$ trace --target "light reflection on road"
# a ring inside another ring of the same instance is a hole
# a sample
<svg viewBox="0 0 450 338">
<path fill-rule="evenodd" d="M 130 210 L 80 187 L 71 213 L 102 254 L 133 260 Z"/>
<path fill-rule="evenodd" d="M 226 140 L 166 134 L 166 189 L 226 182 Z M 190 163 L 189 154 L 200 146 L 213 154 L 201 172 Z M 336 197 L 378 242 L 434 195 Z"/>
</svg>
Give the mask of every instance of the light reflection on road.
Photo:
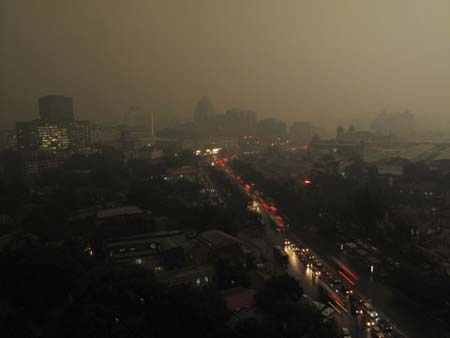
<svg viewBox="0 0 450 338">
<path fill-rule="evenodd" d="M 320 285 L 321 281 L 324 276 L 318 277 L 314 275 L 312 269 L 306 268 L 295 253 L 287 246 L 284 251 L 289 255 L 289 263 L 286 268 L 288 273 L 299 281 L 303 288 L 305 293 L 313 299 L 329 306 L 329 304 L 321 299 L 320 290 Z M 370 338 L 371 334 L 369 330 L 365 328 L 363 321 L 361 319 L 358 326 L 355 318 L 344 312 L 338 309 L 335 319 L 339 328 L 345 327 L 350 329 L 353 333 L 352 337 L 365 338 Z M 267 223 L 266 230 L 266 235 L 267 243 L 271 245 L 279 244 L 283 242 L 285 237 L 288 237 L 287 234 L 281 234 L 277 232 Z M 358 327 L 359 335 L 355 335 Z"/>
<path fill-rule="evenodd" d="M 306 294 L 316 301 L 320 299 L 320 277 L 314 275 L 312 269 L 305 269 L 305 267 L 296 254 L 289 248 L 286 249 L 289 256 L 289 263 L 287 267 L 287 272 L 299 281 L 303 288 L 305 293 Z M 274 228 L 271 224 L 273 220 L 272 216 L 262 207 L 257 195 L 252 192 L 242 189 L 245 194 L 253 200 L 252 206 L 256 212 L 260 213 L 262 222 L 265 226 L 265 233 L 262 251 L 268 253 L 270 256 L 271 249 L 274 245 L 278 245 L 284 242 L 285 237 L 296 238 L 292 233 L 281 233 L 274 230 Z M 356 333 L 356 322 L 354 318 L 349 315 L 342 312 L 341 314 L 336 315 L 336 321 L 339 328 L 346 327 L 355 333 Z M 369 331 L 362 327 L 360 327 L 358 338 L 363 338 L 368 337 Z M 279 266 L 277 267 L 273 262 L 270 264 L 275 266 L 273 272 L 281 273 L 286 272 L 286 269 Z"/>
</svg>

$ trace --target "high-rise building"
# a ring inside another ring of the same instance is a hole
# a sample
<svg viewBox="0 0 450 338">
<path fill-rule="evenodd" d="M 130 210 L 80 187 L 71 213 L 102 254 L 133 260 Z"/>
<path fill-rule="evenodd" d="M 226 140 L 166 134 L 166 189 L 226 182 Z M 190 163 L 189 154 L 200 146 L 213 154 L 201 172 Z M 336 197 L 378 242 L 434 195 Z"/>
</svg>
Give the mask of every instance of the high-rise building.
<svg viewBox="0 0 450 338">
<path fill-rule="evenodd" d="M 212 116 L 214 115 L 214 108 L 211 102 L 207 97 L 203 97 L 197 104 L 193 114 L 194 116 L 194 120 L 195 122 L 200 124 L 204 124 L 210 121 Z"/>
<path fill-rule="evenodd" d="M 140 107 L 136 105 L 131 105 L 128 109 L 124 114 L 123 126 L 124 125 L 130 127 L 134 127 L 136 123 L 138 123 L 140 119 L 139 116 L 143 114 L 140 111 Z"/>
<path fill-rule="evenodd" d="M 282 121 L 278 119 L 274 118 L 268 118 L 258 121 L 256 133 L 259 138 L 264 141 L 268 142 L 272 142 L 276 140 L 286 138 L 287 134 L 286 124 Z"/>
<path fill-rule="evenodd" d="M 68 130 L 69 142 L 69 149 L 78 149 L 89 148 L 91 144 L 90 122 L 86 121 L 78 121 L 74 120 L 66 124 Z"/>
<path fill-rule="evenodd" d="M 69 148 L 69 132 L 67 126 L 60 125 L 41 120 L 35 120 L 30 122 L 18 122 L 16 126 L 17 136 L 17 144 L 19 150 L 28 150 L 32 151 L 37 150 L 65 150 Z"/>
<path fill-rule="evenodd" d="M 28 150 L 32 151 L 41 150 L 66 150 L 71 149 L 76 150 L 90 147 L 90 129 L 88 121 L 74 121 L 58 123 L 41 120 L 35 120 L 28 122 L 19 122 L 16 124 L 17 144 L 19 150 Z"/>
<path fill-rule="evenodd" d="M 295 145 L 303 145 L 308 144 L 311 140 L 313 136 L 313 131 L 314 133 L 311 123 L 307 122 L 295 122 L 291 125 L 289 133 L 290 142 Z"/>
<path fill-rule="evenodd" d="M 384 136 L 395 136 L 403 140 L 407 139 L 411 139 L 414 137 L 416 129 L 416 123 L 414 115 L 407 110 L 405 112 L 389 113 L 384 112 L 377 115 L 372 124 L 372 129 L 378 134 Z"/>
<path fill-rule="evenodd" d="M 255 133 L 256 129 L 256 112 L 238 109 L 234 108 L 236 109 L 231 109 L 225 112 L 225 118 L 226 128 L 228 132 L 234 135 L 235 134 L 239 136 L 247 135 L 251 135 Z"/>
<path fill-rule="evenodd" d="M 0 150 L 16 148 L 17 144 L 17 139 L 16 132 L 13 130 L 1 130 L 0 133 Z"/>
<path fill-rule="evenodd" d="M 39 150 L 39 145 L 36 128 L 33 122 L 16 122 L 16 130 L 17 146 L 19 150 Z"/>
<path fill-rule="evenodd" d="M 71 97 L 66 97 L 62 95 L 50 95 L 43 97 L 39 98 L 39 112 L 41 119 L 47 121 L 51 122 L 55 122 L 70 121 L 74 119 L 73 106 L 73 102 Z"/>
<path fill-rule="evenodd" d="M 86 121 L 80 121 L 74 120 L 72 102 L 72 98 L 59 95 L 50 95 L 45 97 L 39 98 L 39 111 L 41 119 L 25 122 L 18 122 L 16 125 L 17 146 L 19 150 L 37 151 L 48 150 L 54 151 L 59 150 L 76 150 L 90 147 L 90 124 Z"/>
</svg>

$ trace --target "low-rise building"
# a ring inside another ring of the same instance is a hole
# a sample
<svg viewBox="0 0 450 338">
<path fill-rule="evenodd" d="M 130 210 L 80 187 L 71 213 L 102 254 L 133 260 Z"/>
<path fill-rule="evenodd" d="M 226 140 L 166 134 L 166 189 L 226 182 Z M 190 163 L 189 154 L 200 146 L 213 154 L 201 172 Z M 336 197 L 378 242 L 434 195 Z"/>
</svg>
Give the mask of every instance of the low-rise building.
<svg viewBox="0 0 450 338">
<path fill-rule="evenodd" d="M 190 266 L 179 269 L 158 272 L 156 275 L 157 278 L 160 282 L 169 286 L 188 285 L 197 287 L 201 287 L 214 284 L 215 280 L 215 268 L 211 265 L 202 265 L 200 266 Z"/>
<path fill-rule="evenodd" d="M 312 155 L 318 157 L 327 156 L 331 156 L 337 159 L 348 159 L 363 158 L 364 152 L 364 143 L 346 143 L 338 142 L 335 140 L 316 140 L 312 139 L 314 140 L 308 145 L 308 152 Z"/>
<path fill-rule="evenodd" d="M 229 289 L 222 292 L 228 309 L 233 312 L 236 312 L 253 307 L 254 301 L 255 291 L 252 289 L 247 289 L 240 287 L 237 288 Z"/>
<path fill-rule="evenodd" d="M 172 231 L 164 231 L 153 233 L 147 233 L 139 235 L 108 239 L 103 242 L 103 249 L 108 261 L 114 263 L 129 263 L 141 265 L 145 268 L 157 271 L 174 269 L 194 265 L 201 265 L 206 264 L 208 255 L 208 248 L 198 241 L 194 235 L 184 231 L 174 230 Z"/>
<path fill-rule="evenodd" d="M 238 239 L 219 230 L 211 230 L 200 233 L 198 236 L 198 240 L 204 244 L 209 248 L 208 257 L 210 261 L 215 261 L 222 258 L 224 259 L 235 260 L 235 259 L 239 260 L 243 258 L 244 256 L 240 241 Z"/>
<path fill-rule="evenodd" d="M 196 181 L 196 180 L 198 176 L 198 172 L 197 168 L 190 166 L 184 166 L 180 168 L 168 168 L 164 177 L 165 180 L 172 180 L 174 181 L 182 179 L 186 179 L 190 181 Z"/>
<path fill-rule="evenodd" d="M 404 171 L 404 167 L 408 162 L 407 160 L 400 158 L 391 158 L 389 159 L 385 159 L 377 162 L 375 165 L 377 167 L 378 173 L 379 175 L 386 176 L 398 177 L 403 175 Z"/>
<path fill-rule="evenodd" d="M 96 220 L 96 226 L 98 234 L 102 238 L 110 238 L 130 236 L 137 235 L 145 233 L 148 228 L 149 220 L 146 213 L 141 209 L 135 206 L 125 206 L 111 209 L 105 209 L 97 211 Z"/>
</svg>

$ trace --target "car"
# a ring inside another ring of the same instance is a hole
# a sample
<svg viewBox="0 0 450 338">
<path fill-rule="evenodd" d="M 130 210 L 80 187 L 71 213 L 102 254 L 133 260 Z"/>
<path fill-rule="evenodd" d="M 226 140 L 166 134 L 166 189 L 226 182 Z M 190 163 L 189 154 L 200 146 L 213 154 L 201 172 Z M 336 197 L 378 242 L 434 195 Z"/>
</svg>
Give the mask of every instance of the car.
<svg viewBox="0 0 450 338">
<path fill-rule="evenodd" d="M 334 277 L 330 278 L 330 284 L 334 285 L 338 285 L 342 283 L 342 281 L 340 279 L 336 278 L 332 278 Z"/>
<path fill-rule="evenodd" d="M 342 284 L 341 289 L 342 293 L 346 295 L 351 295 L 353 294 L 353 290 L 343 285 Z"/>
<path fill-rule="evenodd" d="M 284 244 L 285 246 L 289 246 L 291 243 L 289 239 L 284 239 Z"/>
<path fill-rule="evenodd" d="M 385 319 L 381 318 L 378 322 L 379 327 L 385 332 L 390 332 L 394 330 L 393 326 L 390 322 Z"/>
<path fill-rule="evenodd" d="M 325 269 L 324 268 L 324 272 L 330 279 L 332 277 L 332 273 L 329 271 Z"/>
<path fill-rule="evenodd" d="M 341 337 L 344 338 L 352 338 L 351 335 L 350 330 L 348 328 L 344 327 L 341 330 Z"/>
<path fill-rule="evenodd" d="M 300 250 L 298 246 L 292 243 L 291 245 L 291 249 L 294 253 L 298 254 Z"/>
<path fill-rule="evenodd" d="M 313 263 L 314 266 L 319 269 L 323 267 L 323 266 L 322 262 L 318 259 L 315 259 Z"/>
<path fill-rule="evenodd" d="M 376 325 L 373 325 L 371 329 L 371 333 L 372 337 L 377 338 L 385 338 L 385 336 L 381 329 Z"/>
<path fill-rule="evenodd" d="M 375 309 L 370 303 L 366 301 L 367 302 L 363 302 L 362 307 L 365 312 L 368 316 L 376 321 L 378 318 L 379 317 L 378 314 Z"/>
<path fill-rule="evenodd" d="M 321 276 L 321 271 L 315 267 L 313 265 L 312 269 L 314 276 L 318 277 Z"/>
<path fill-rule="evenodd" d="M 366 317 L 366 326 L 369 328 L 371 328 L 375 326 L 376 324 L 376 323 L 372 318 L 368 317 Z"/>
<path fill-rule="evenodd" d="M 301 248 L 301 253 L 304 254 L 308 253 L 309 252 L 309 248 Z"/>
<path fill-rule="evenodd" d="M 331 320 L 333 319 L 336 312 L 333 308 L 329 307 L 325 307 L 321 312 L 322 316 L 323 316 L 325 321 Z"/>
</svg>

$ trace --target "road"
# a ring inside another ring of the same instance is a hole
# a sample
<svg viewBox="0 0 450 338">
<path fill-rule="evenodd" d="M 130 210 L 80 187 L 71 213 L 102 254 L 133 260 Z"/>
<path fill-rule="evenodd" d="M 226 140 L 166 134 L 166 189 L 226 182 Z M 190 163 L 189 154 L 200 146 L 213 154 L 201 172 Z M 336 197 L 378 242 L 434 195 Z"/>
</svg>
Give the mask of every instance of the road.
<svg viewBox="0 0 450 338">
<path fill-rule="evenodd" d="M 289 256 L 289 264 L 285 267 L 278 265 L 273 256 L 273 246 L 283 244 L 286 237 L 291 238 L 292 242 L 300 243 L 293 233 L 278 233 L 273 226 L 274 219 L 271 214 L 264 209 L 257 197 L 255 191 L 251 191 L 239 182 L 239 178 L 233 183 L 237 183 L 242 189 L 242 193 L 248 194 L 248 195 L 258 207 L 257 208 L 261 215 L 265 228 L 265 234 L 263 238 L 257 239 L 242 235 L 241 239 L 244 245 L 253 252 L 257 252 L 257 256 L 264 257 L 269 268 L 271 274 L 283 273 L 287 272 L 295 278 L 299 280 L 304 289 L 306 294 L 312 299 L 317 301 L 321 300 L 323 303 L 323 298 L 320 294 L 319 289 L 319 285 L 325 283 L 313 275 L 311 270 L 306 269 L 304 265 L 293 251 L 286 247 L 286 251 Z M 364 323 L 360 317 L 357 322 L 349 313 L 349 308 L 345 309 L 341 309 L 330 301 L 327 305 L 332 306 L 336 311 L 335 319 L 339 326 L 349 328 L 354 333 L 353 337 L 362 337 L 360 338 L 370 337 L 370 331 L 366 328 Z M 236 179 L 233 174 L 229 179 L 234 180 Z M 207 171 L 202 171 L 205 175 Z M 358 331 L 355 330 L 359 327 Z"/>
<path fill-rule="evenodd" d="M 328 243 L 321 242 L 316 240 L 311 240 L 310 245 L 325 259 L 329 261 L 339 260 L 357 274 L 360 278 L 358 286 L 362 293 L 374 301 L 380 311 L 388 318 L 402 328 L 407 336 L 414 338 L 426 337 L 437 338 L 448 337 L 448 333 L 443 323 L 428 317 L 424 314 L 424 310 L 410 300 L 405 296 L 390 287 L 382 280 L 375 275 L 371 274 L 369 268 L 358 263 L 344 255 L 338 246 Z"/>
<path fill-rule="evenodd" d="M 279 222 L 273 219 L 273 213 L 261 204 L 261 195 L 253 185 L 251 189 L 245 189 L 245 182 L 237 178 L 229 168 L 220 161 L 219 166 L 229 177 L 232 183 L 238 184 L 241 188 L 242 192 L 246 194 L 257 204 L 266 228 L 264 239 L 257 240 L 250 238 L 244 238 L 248 242 L 253 242 L 252 246 L 258 246 L 261 252 L 269 254 L 273 245 L 282 243 L 286 237 L 292 242 L 304 246 L 312 246 L 319 257 L 326 262 L 331 262 L 338 260 L 360 277 L 356 292 L 360 293 L 363 298 L 373 300 L 377 308 L 377 312 L 394 323 L 399 332 L 399 336 L 414 338 L 424 337 L 431 338 L 440 338 L 447 337 L 443 325 L 425 317 L 423 311 L 412 303 L 405 297 L 397 293 L 380 281 L 366 268 L 354 264 L 345 257 L 340 250 L 332 245 L 310 239 L 305 245 L 305 239 L 300 239 L 293 231 L 289 231 L 281 233 L 275 230 L 274 222 Z M 290 274 L 300 281 L 304 288 L 306 293 L 314 299 L 320 299 L 319 288 L 320 282 L 303 264 L 294 253 L 287 250 L 289 254 L 289 263 L 286 269 Z M 339 326 L 350 328 L 353 332 L 353 337 L 370 337 L 370 331 L 365 328 L 361 317 L 358 321 L 348 314 L 342 312 L 335 317 Z M 335 273 L 334 269 L 330 268 Z"/>
<path fill-rule="evenodd" d="M 313 299 L 322 303 L 326 303 L 320 293 L 320 286 L 324 284 L 325 278 L 314 276 L 311 269 L 306 269 L 305 265 L 291 249 L 286 248 L 289 258 L 289 262 L 286 268 L 280 269 L 280 265 L 273 261 L 273 265 L 278 267 L 279 272 L 283 272 L 287 270 L 288 273 L 299 281 L 307 295 Z M 337 312 L 335 319 L 340 328 L 350 328 L 353 337 L 367 338 L 371 337 L 370 331 L 366 328 L 362 318 L 355 318 L 349 314 L 350 310 L 348 307 L 346 313 L 333 302 L 329 302 L 327 305 L 331 305 Z M 274 245 L 279 245 L 283 243 L 285 239 L 289 239 L 291 243 L 303 246 L 303 242 L 290 232 L 280 233 L 272 226 L 269 220 L 270 216 L 266 212 L 262 211 L 263 220 L 266 227 L 264 243 L 269 249 L 265 250 L 269 252 Z M 251 239 L 246 240 L 251 241 Z"/>
</svg>

